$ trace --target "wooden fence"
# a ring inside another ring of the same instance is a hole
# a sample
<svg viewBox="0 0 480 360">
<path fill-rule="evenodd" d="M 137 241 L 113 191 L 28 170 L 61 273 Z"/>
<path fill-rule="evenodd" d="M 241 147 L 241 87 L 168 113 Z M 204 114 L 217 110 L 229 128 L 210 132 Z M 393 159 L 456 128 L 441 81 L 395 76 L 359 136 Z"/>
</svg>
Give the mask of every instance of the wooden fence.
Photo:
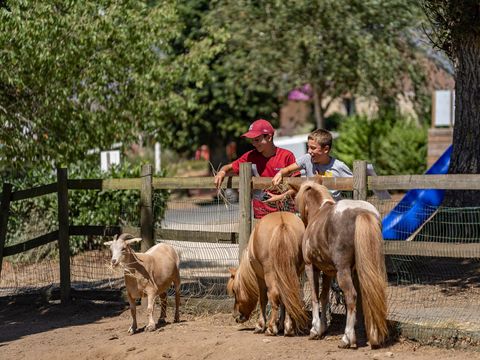
<svg viewBox="0 0 480 360">
<path fill-rule="evenodd" d="M 201 234 L 197 231 L 154 229 L 153 204 L 153 191 L 158 189 L 167 190 L 190 189 L 214 189 L 213 179 L 208 177 L 196 178 L 153 178 L 151 164 L 142 167 L 141 178 L 115 179 L 84 179 L 78 180 L 68 179 L 67 169 L 57 169 L 57 182 L 26 190 L 13 191 L 11 184 L 4 183 L 0 207 L 0 277 L 3 257 L 17 254 L 57 240 L 60 256 L 60 291 L 62 303 L 68 303 L 70 299 L 70 268 L 69 235 L 85 235 L 112 236 L 126 231 L 142 237 L 142 250 L 146 250 L 155 243 L 155 238 L 193 241 L 197 238 L 204 242 L 237 241 L 237 233 L 207 232 Z M 90 225 L 74 226 L 69 224 L 68 192 L 74 190 L 133 190 L 140 191 L 141 209 L 140 228 L 129 228 L 117 226 L 94 226 Z M 480 175 L 416 175 L 367 177 L 366 161 L 355 161 L 353 170 L 354 178 L 324 178 L 324 185 L 331 189 L 347 191 L 353 191 L 354 199 L 366 200 L 368 190 L 450 189 L 459 190 L 480 190 Z M 59 229 L 22 243 L 5 247 L 9 214 L 11 202 L 42 196 L 51 193 L 57 193 Z M 239 190 L 239 224 L 238 233 L 239 255 L 246 246 L 252 227 L 251 210 L 251 189 L 265 189 L 271 185 L 271 178 L 252 177 L 250 163 L 241 164 L 239 177 L 228 178 L 223 186 Z M 402 255 L 471 258 L 480 258 L 480 244 L 431 243 L 396 241 L 384 241 L 386 255 Z M 302 183 L 306 178 L 285 178 L 286 183 Z"/>
</svg>

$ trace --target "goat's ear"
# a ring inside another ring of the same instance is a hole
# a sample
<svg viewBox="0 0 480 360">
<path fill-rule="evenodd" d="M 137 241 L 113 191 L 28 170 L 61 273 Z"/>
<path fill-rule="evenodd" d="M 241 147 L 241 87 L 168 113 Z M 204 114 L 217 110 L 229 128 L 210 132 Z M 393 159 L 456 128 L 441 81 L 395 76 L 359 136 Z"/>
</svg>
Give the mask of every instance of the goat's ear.
<svg viewBox="0 0 480 360">
<path fill-rule="evenodd" d="M 228 270 L 232 276 L 235 276 L 237 270 L 234 268 L 229 268 Z"/>
<path fill-rule="evenodd" d="M 113 238 L 113 241 L 116 241 L 118 237 L 118 234 L 115 234 Z"/>
<path fill-rule="evenodd" d="M 126 240 L 125 239 L 125 243 L 129 245 L 139 242 L 143 241 L 142 240 L 142 238 L 134 238 Z"/>
<path fill-rule="evenodd" d="M 114 242 L 112 241 L 106 241 L 108 242 L 104 242 L 103 245 L 105 246 L 109 246 Z"/>
</svg>

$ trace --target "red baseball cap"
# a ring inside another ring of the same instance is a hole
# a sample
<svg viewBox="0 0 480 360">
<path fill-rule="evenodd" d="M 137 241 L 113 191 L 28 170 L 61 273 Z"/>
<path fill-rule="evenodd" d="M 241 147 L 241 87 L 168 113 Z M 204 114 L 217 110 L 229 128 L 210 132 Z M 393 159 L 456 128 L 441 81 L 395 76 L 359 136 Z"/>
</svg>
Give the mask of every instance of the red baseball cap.
<svg viewBox="0 0 480 360">
<path fill-rule="evenodd" d="M 257 137 L 261 135 L 271 134 L 273 135 L 275 131 L 271 124 L 267 120 L 261 119 L 259 119 L 255 121 L 250 125 L 248 132 L 245 133 L 241 135 L 242 137 L 253 138 Z"/>
</svg>

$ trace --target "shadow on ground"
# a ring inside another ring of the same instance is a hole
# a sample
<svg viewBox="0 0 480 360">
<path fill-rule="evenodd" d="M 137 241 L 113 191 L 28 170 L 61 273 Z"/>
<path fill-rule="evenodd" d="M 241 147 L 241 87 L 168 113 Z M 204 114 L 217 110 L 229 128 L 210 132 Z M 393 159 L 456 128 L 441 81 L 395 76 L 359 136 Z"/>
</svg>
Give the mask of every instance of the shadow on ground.
<svg viewBox="0 0 480 360">
<path fill-rule="evenodd" d="M 5 343 L 30 335 L 44 332 L 59 328 L 72 327 L 95 322 L 105 318 L 115 317 L 121 314 L 127 307 L 124 301 L 120 300 L 116 301 L 99 301 L 80 299 L 76 299 L 69 305 L 62 305 L 57 301 L 47 301 L 38 296 L 24 296 L 20 297 L 6 297 L 0 298 L 0 347 L 5 345 Z"/>
</svg>

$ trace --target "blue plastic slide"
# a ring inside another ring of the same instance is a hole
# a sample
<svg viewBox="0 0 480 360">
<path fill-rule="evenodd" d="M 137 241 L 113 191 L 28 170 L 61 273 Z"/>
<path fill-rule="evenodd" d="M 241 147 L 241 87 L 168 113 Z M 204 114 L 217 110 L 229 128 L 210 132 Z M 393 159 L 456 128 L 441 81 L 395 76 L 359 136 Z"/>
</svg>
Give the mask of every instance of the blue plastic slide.
<svg viewBox="0 0 480 360">
<path fill-rule="evenodd" d="M 430 189 L 418 189 L 408 191 L 404 197 L 386 217 L 382 220 L 383 230 L 383 236 L 385 240 L 405 240 L 414 232 L 433 214 L 443 201 L 444 195 L 444 190 Z M 452 149 L 451 144 L 442 155 L 431 167 L 425 174 L 446 174 L 448 171 Z"/>
</svg>

